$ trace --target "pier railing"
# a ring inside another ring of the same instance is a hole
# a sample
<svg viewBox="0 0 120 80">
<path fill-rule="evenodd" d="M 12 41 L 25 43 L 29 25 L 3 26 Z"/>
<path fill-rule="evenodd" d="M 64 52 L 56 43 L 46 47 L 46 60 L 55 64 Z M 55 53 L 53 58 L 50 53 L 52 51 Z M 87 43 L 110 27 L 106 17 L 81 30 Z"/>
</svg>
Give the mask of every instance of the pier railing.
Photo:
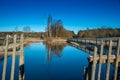
<svg viewBox="0 0 120 80">
<path fill-rule="evenodd" d="M 120 79 L 118 79 L 120 75 L 119 75 L 120 73 L 118 69 L 120 68 L 120 37 L 117 37 L 113 38 L 74 38 L 68 39 L 68 43 L 73 46 L 86 52 L 91 54 L 92 55 L 88 57 L 88 61 L 89 63 L 88 67 L 85 67 L 84 70 L 84 80 L 101 80 L 101 74 L 102 64 L 106 64 L 105 78 L 103 79 L 108 80 L 109 80 L 110 74 L 110 64 L 112 64 L 113 65 L 115 69 L 114 70 L 114 76 L 113 80 L 120 80 Z M 98 65 L 98 72 L 96 69 L 97 63 Z M 96 74 L 97 76 L 97 77 L 95 76 Z"/>
<path fill-rule="evenodd" d="M 117 41 L 120 37 L 114 37 L 110 38 L 73 38 L 66 40 L 68 41 L 72 42 L 70 41 L 75 42 L 77 42 L 87 44 L 100 45 L 101 45 L 101 41 L 103 41 L 105 46 L 109 46 L 109 41 L 112 40 L 112 46 L 117 46 Z"/>
<path fill-rule="evenodd" d="M 84 79 L 87 80 L 95 80 L 96 67 L 96 64 L 98 64 L 98 68 L 97 79 L 96 80 L 101 80 L 101 76 L 102 72 L 101 74 L 102 63 L 103 65 L 105 62 L 106 66 L 106 69 L 105 80 L 109 80 L 110 72 L 110 64 L 113 64 L 115 68 L 114 71 L 114 76 L 113 80 L 119 80 L 118 77 L 119 79 L 118 70 L 118 69 L 120 61 L 120 37 L 117 41 L 117 46 L 115 47 L 117 47 L 115 52 L 117 53 L 113 55 L 114 54 L 110 54 L 112 53 L 113 41 L 111 40 L 109 40 L 109 46 L 108 50 L 109 48 L 107 55 L 103 55 L 103 50 L 104 52 L 103 48 L 104 49 L 105 42 L 101 40 L 100 49 L 100 54 L 97 54 L 98 49 L 97 49 L 96 45 L 94 48 L 94 52 L 93 56 L 91 56 L 88 58 L 89 64 L 88 68 L 85 67 L 85 71 L 83 72 L 85 72 Z"/>
<path fill-rule="evenodd" d="M 21 34 L 19 39 L 19 43 L 18 45 L 17 43 L 18 39 L 17 36 L 18 38 L 17 34 L 15 34 L 11 37 L 13 38 L 13 42 L 11 46 L 10 44 L 9 43 L 10 38 L 8 34 L 6 37 L 5 40 L 5 46 L 3 51 L 0 51 L 1 56 L 5 57 L 4 58 L 3 62 L 4 60 L 3 67 L 2 76 L 2 80 L 5 80 L 6 78 L 6 72 L 7 68 L 6 70 L 7 66 L 7 58 L 8 56 L 12 56 L 12 62 L 11 69 L 10 80 L 14 80 L 14 77 L 15 73 L 14 75 L 15 69 L 15 60 L 16 56 L 19 56 L 19 80 L 24 80 L 24 56 L 23 45 L 24 47 L 23 40 L 24 42 L 23 34 Z M 19 45 L 19 51 L 17 51 L 17 46 Z M 12 46 L 10 51 L 8 50 L 10 45 L 11 47 Z"/>
</svg>

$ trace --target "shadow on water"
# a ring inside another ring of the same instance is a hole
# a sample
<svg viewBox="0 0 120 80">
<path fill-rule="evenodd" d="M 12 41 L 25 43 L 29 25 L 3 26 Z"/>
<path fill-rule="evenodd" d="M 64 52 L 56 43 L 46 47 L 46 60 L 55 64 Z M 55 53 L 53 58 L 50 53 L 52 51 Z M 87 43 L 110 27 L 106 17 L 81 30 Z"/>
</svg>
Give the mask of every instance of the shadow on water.
<svg viewBox="0 0 120 80">
<path fill-rule="evenodd" d="M 24 80 L 24 64 L 23 64 L 19 67 L 20 75 L 21 80 Z"/>
<path fill-rule="evenodd" d="M 118 72 L 117 76 L 118 76 L 117 80 L 120 80 L 120 64 L 119 62 Z"/>
<path fill-rule="evenodd" d="M 4 60 L 4 56 L 0 56 L 0 62 Z"/>
<path fill-rule="evenodd" d="M 44 43 L 47 51 L 47 55 L 48 61 L 51 61 L 52 60 L 52 56 L 55 54 L 57 57 L 61 57 L 63 55 L 61 54 L 63 49 L 65 49 L 63 48 L 67 46 L 67 44 L 65 43 Z"/>
</svg>

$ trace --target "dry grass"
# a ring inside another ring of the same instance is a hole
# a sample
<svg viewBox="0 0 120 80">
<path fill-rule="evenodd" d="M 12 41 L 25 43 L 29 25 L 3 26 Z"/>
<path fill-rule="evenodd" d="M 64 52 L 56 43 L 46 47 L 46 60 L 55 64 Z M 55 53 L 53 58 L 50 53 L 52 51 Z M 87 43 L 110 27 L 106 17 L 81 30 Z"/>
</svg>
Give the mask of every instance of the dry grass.
<svg viewBox="0 0 120 80">
<path fill-rule="evenodd" d="M 46 43 L 50 43 L 48 44 L 55 43 L 66 43 L 67 40 L 66 39 L 58 38 L 47 38 L 46 41 Z"/>
</svg>

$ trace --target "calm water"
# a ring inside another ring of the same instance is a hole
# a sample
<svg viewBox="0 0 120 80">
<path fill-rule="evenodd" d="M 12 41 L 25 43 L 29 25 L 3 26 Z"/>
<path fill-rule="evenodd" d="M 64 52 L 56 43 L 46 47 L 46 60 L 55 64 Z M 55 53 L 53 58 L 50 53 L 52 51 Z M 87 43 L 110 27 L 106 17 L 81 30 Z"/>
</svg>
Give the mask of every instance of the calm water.
<svg viewBox="0 0 120 80">
<path fill-rule="evenodd" d="M 46 45 L 46 46 L 41 43 L 37 43 L 35 44 L 31 44 L 31 46 L 25 48 L 25 74 L 26 74 L 25 76 L 25 80 L 79 80 L 83 79 L 83 72 L 84 72 L 83 70 L 84 66 L 88 64 L 86 57 L 88 57 L 88 54 L 85 53 L 70 46 L 62 46 L 58 45 L 60 46 L 56 46 Z M 58 49 L 57 51 L 53 49 Z"/>
<path fill-rule="evenodd" d="M 88 66 L 88 64 L 87 57 L 90 55 L 82 51 L 68 45 L 64 44 L 57 44 L 48 45 L 41 43 L 31 43 L 30 45 L 24 48 L 24 53 L 25 51 L 24 58 L 24 63 L 25 61 L 24 68 L 25 80 L 84 80 L 84 66 Z M 8 58 L 7 73 L 6 80 L 9 80 L 10 76 L 11 62 L 11 57 Z M 20 58 L 16 57 L 15 74 L 15 80 L 18 80 L 18 63 L 19 59 Z M 0 80 L 1 80 L 2 75 L 3 61 L 1 61 L 0 64 Z M 102 68 L 102 76 L 104 77 L 105 75 L 105 71 L 106 65 L 103 65 Z M 113 78 L 113 68 L 111 65 L 111 69 L 110 80 L 114 79 Z M 102 80 L 105 78 L 100 79 Z"/>
</svg>

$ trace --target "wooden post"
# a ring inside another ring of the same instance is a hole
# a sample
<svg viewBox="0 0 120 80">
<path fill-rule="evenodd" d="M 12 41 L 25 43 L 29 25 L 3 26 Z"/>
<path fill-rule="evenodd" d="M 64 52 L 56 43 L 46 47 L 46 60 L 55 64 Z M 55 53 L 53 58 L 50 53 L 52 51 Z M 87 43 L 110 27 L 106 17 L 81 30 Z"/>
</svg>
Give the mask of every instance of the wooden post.
<svg viewBox="0 0 120 80">
<path fill-rule="evenodd" d="M 24 48 L 23 40 L 24 42 L 23 34 L 21 34 L 21 38 L 20 42 L 21 42 L 20 54 L 24 55 L 24 53 L 23 46 Z M 20 64 L 24 64 L 23 59 L 21 62 L 20 60 Z M 25 57 L 21 58 L 24 59 L 24 58 Z"/>
<path fill-rule="evenodd" d="M 101 47 L 100 54 L 99 58 L 100 56 L 99 61 L 98 74 L 98 80 L 100 80 L 101 70 L 102 58 L 103 53 L 103 49 L 104 45 L 102 40 L 101 43 Z"/>
<path fill-rule="evenodd" d="M 97 47 L 95 45 L 94 49 L 93 62 L 92 67 L 91 80 L 94 80 L 95 76 L 96 64 L 96 59 L 97 55 L 96 57 L 97 53 Z"/>
<path fill-rule="evenodd" d="M 117 80 L 117 78 L 118 66 L 119 57 L 118 57 L 120 50 L 120 38 L 119 38 L 117 46 L 117 51 L 116 56 L 115 67 L 114 80 Z"/>
<path fill-rule="evenodd" d="M 15 64 L 15 60 L 16 48 L 16 33 L 14 36 L 14 40 L 13 43 L 14 41 L 13 48 L 12 61 L 11 74 L 10 80 L 14 80 L 14 74 Z"/>
<path fill-rule="evenodd" d="M 107 62 L 106 75 L 106 80 L 109 80 L 109 76 L 110 64 L 110 58 L 112 50 L 112 40 L 110 40 L 109 47 L 109 51 L 107 56 L 108 58 Z"/>
<path fill-rule="evenodd" d="M 2 76 L 2 80 L 5 80 L 6 72 L 7 60 L 8 47 L 8 34 L 6 37 L 6 43 L 4 56 L 4 60 L 3 71 Z"/>
<path fill-rule="evenodd" d="M 24 42 L 23 34 L 21 34 L 20 44 L 21 43 L 20 51 L 19 64 L 19 80 L 24 80 L 24 53 L 23 46 L 24 48 L 23 40 Z"/>
</svg>

